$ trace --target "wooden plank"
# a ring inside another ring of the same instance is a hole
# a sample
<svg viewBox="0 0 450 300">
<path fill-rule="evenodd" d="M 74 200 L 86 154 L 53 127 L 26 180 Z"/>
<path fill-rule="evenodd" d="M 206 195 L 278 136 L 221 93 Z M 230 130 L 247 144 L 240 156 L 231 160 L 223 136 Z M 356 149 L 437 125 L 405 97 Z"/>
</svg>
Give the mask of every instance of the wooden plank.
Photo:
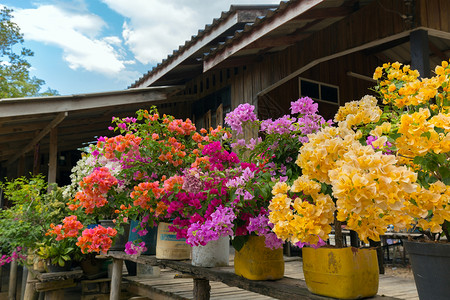
<svg viewBox="0 0 450 300">
<path fill-rule="evenodd" d="M 83 270 L 78 270 L 63 272 L 42 273 L 40 273 L 34 270 L 30 269 L 29 268 L 29 272 L 33 273 L 34 277 L 36 277 L 40 282 L 54 281 L 70 279 L 76 279 L 81 278 L 83 274 Z"/>
<path fill-rule="evenodd" d="M 76 284 L 73 279 L 68 279 L 64 280 L 53 281 L 43 282 L 37 282 L 33 285 L 35 285 L 35 290 L 39 292 L 49 291 L 58 290 L 62 289 L 76 286 Z"/>
<path fill-rule="evenodd" d="M 131 293 L 144 296 L 154 300 L 178 300 L 176 299 L 182 300 L 186 300 L 190 298 L 183 297 L 170 293 L 160 290 L 157 289 L 151 286 L 135 282 L 129 282 L 131 283 L 127 286 L 127 290 Z"/>
<path fill-rule="evenodd" d="M 153 265 L 157 265 L 170 268 L 196 277 L 205 278 L 209 280 L 221 282 L 229 286 L 237 287 L 243 289 L 279 299 L 319 299 L 323 300 L 328 298 L 311 294 L 308 290 L 304 281 L 286 277 L 280 280 L 272 281 L 252 281 L 236 275 L 231 267 L 223 268 L 204 268 L 192 266 L 189 261 L 181 261 L 159 260 L 152 256 L 141 256 L 137 258 L 132 258 L 121 252 L 109 252 L 108 256 L 117 259 L 127 259 L 140 263 Z M 384 299 L 382 300 L 396 299 L 389 297 L 375 297 L 372 299 Z"/>
</svg>

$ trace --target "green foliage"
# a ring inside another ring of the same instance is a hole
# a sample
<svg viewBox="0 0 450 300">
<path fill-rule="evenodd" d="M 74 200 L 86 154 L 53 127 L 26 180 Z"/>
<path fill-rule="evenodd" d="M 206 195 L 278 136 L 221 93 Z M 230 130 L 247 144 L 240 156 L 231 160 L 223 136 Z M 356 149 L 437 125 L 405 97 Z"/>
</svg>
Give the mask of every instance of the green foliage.
<svg viewBox="0 0 450 300">
<path fill-rule="evenodd" d="M 11 205 L 10 208 L 0 209 L 0 248 L 4 252 L 9 253 L 18 247 L 23 247 L 33 249 L 37 247 L 37 243 L 43 240 L 47 229 L 51 223 L 57 223 L 67 215 L 67 209 L 60 189 L 55 189 L 47 194 L 47 184 L 42 174 L 28 177 L 22 177 L 12 180 L 6 180 L 0 183 L 0 187 L 3 191 L 5 197 Z"/>
<path fill-rule="evenodd" d="M 72 257 L 71 254 L 77 249 L 72 247 L 68 247 L 65 243 L 56 243 L 51 245 L 44 245 L 39 247 L 37 254 L 43 259 L 47 260 L 50 264 L 57 265 L 63 267 L 67 261 L 71 261 Z"/>
<path fill-rule="evenodd" d="M 45 84 L 44 80 L 35 77 L 31 77 L 29 73 L 30 65 L 26 58 L 34 55 L 30 49 L 25 48 L 17 49 L 24 41 L 23 36 L 20 32 L 20 28 L 11 19 L 12 10 L 5 7 L 0 10 L 0 98 L 11 98 L 37 96 L 42 96 L 59 95 L 56 90 L 49 89 L 43 93 L 39 93 L 41 86 Z"/>
<path fill-rule="evenodd" d="M 240 235 L 242 236 L 237 236 L 233 237 L 232 241 L 232 245 L 236 251 L 240 251 L 244 245 L 248 240 L 250 236 L 248 235 Z"/>
</svg>

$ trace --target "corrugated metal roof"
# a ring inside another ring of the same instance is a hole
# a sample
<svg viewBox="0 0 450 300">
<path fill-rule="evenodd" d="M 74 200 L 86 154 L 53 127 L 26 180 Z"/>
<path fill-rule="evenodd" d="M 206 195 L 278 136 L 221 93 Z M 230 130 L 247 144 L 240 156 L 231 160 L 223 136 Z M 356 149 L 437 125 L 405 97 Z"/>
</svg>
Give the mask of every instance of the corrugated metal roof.
<svg viewBox="0 0 450 300">
<path fill-rule="evenodd" d="M 238 12 L 245 11 L 259 12 L 262 14 L 266 13 L 270 11 L 276 10 L 277 6 L 275 5 L 231 5 L 229 11 L 222 12 L 220 18 L 214 18 L 212 23 L 205 25 L 204 29 L 199 29 L 197 35 L 191 36 L 191 39 L 185 42 L 184 45 L 180 45 L 178 49 L 174 50 L 173 49 L 173 53 L 168 55 L 166 59 L 163 59 L 161 63 L 159 63 L 129 87 L 138 87 L 140 83 L 141 83 L 153 73 L 155 73 L 164 66 L 168 65 L 185 51 L 200 40 L 205 36 L 215 30 L 217 27 L 231 16 Z M 218 34 L 217 39 L 226 39 L 228 34 L 224 36 Z M 217 43 L 223 43 L 221 40 Z M 251 23 L 245 23 L 247 25 Z"/>
<path fill-rule="evenodd" d="M 131 88 L 155 85 L 184 84 L 181 79 L 182 75 L 178 76 L 180 81 L 173 80 L 171 81 L 163 77 L 171 72 L 173 78 L 182 73 L 183 66 L 179 65 L 170 66 L 176 59 L 191 47 L 200 41 L 206 34 L 213 34 L 215 30 L 229 18 L 235 14 L 246 10 L 256 12 L 255 18 L 250 21 L 239 23 L 228 31 L 222 33 L 218 33 L 215 39 L 210 43 L 205 45 L 197 52 L 191 55 L 191 69 L 197 71 L 191 75 L 199 75 L 202 71 L 203 66 L 202 62 L 205 58 L 210 57 L 241 38 L 249 34 L 254 30 L 269 23 L 275 18 L 287 10 L 292 6 L 306 0 L 292 0 L 290 1 L 281 1 L 278 6 L 270 5 L 232 5 L 229 11 L 223 12 L 219 18 L 213 20 L 212 24 L 206 25 L 204 29 L 198 31 L 197 35 L 193 36 L 165 59 L 130 86 Z M 308 25 L 308 34 L 319 30 L 345 17 L 345 15 L 334 16 L 332 12 L 329 17 L 322 18 L 319 20 L 314 19 L 294 20 L 284 25 L 268 34 L 269 37 L 282 36 L 288 35 Z M 319 8 L 323 10 L 337 8 L 347 5 L 351 5 L 355 2 L 352 0 L 328 0 L 322 2 L 314 8 Z M 169 69 L 165 74 L 153 81 L 145 82 L 150 78 L 157 75 L 164 68 Z M 248 51 L 244 49 L 241 54 L 247 55 L 258 52 L 258 50 Z M 279 51 L 291 44 L 288 44 L 283 47 L 274 47 L 269 51 Z M 196 70 L 192 64 L 195 58 Z"/>
</svg>

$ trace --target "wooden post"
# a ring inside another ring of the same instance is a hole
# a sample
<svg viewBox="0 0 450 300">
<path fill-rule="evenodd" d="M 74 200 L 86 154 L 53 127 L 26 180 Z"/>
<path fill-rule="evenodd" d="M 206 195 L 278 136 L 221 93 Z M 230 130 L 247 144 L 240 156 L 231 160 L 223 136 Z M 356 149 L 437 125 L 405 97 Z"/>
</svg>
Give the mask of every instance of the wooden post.
<svg viewBox="0 0 450 300">
<path fill-rule="evenodd" d="M 194 300 L 209 300 L 210 298 L 210 292 L 211 288 L 209 282 L 209 280 L 202 278 L 194 278 L 193 297 Z"/>
<path fill-rule="evenodd" d="M 38 142 L 35 146 L 34 151 L 33 168 L 33 175 L 37 175 L 39 173 L 40 167 L 40 146 Z"/>
<path fill-rule="evenodd" d="M 421 78 L 425 78 L 430 76 L 429 48 L 428 35 L 427 30 L 419 29 L 421 30 L 412 31 L 410 34 L 410 41 L 411 63 L 411 68 L 419 71 Z"/>
<path fill-rule="evenodd" d="M 28 273 L 28 269 L 24 266 L 22 268 L 23 272 L 22 273 L 21 292 L 21 300 L 24 300 L 24 296 L 26 287 Z"/>
<path fill-rule="evenodd" d="M 358 249 L 360 245 L 358 236 L 356 232 L 352 230 L 350 230 L 350 243 L 352 247 L 357 247 Z"/>
<path fill-rule="evenodd" d="M 21 156 L 20 157 L 17 166 L 17 177 L 21 177 L 21 176 L 25 175 L 25 156 L 23 155 Z"/>
<path fill-rule="evenodd" d="M 369 239 L 369 245 L 376 248 L 378 261 L 379 269 L 379 274 L 383 274 L 385 273 L 384 264 L 384 255 L 382 247 L 381 241 L 379 241 L 377 242 Z"/>
<path fill-rule="evenodd" d="M 121 285 L 121 281 L 123 265 L 123 260 L 119 259 L 113 259 L 112 274 L 111 283 L 110 300 L 119 300 L 120 298 Z"/>
<path fill-rule="evenodd" d="M 26 272 L 29 274 L 27 274 L 25 290 L 23 294 L 23 300 L 35 300 L 37 297 L 38 296 L 33 284 L 32 281 L 34 279 L 32 273 L 30 272 Z"/>
<path fill-rule="evenodd" d="M 49 186 L 48 190 L 50 191 L 50 184 L 56 182 L 57 161 L 57 129 L 56 127 L 51 129 L 50 134 L 50 138 L 49 159 L 49 163 L 48 168 L 49 166 L 48 175 L 48 180 Z"/>
<path fill-rule="evenodd" d="M 17 277 L 17 273 L 18 265 L 17 260 L 13 260 L 10 264 L 10 274 L 9 283 L 8 296 L 8 300 L 16 300 L 16 293 Z"/>
</svg>

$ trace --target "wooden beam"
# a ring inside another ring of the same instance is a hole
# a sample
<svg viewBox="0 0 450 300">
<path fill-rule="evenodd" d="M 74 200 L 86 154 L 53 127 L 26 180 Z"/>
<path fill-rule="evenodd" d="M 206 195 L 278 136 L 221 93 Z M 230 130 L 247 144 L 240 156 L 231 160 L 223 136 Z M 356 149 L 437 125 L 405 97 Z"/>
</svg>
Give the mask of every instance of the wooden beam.
<svg viewBox="0 0 450 300">
<path fill-rule="evenodd" d="M 420 30 L 415 30 L 410 33 L 410 41 L 411 63 L 411 69 L 417 70 L 422 78 L 427 78 L 430 74 L 429 49 L 428 35 L 427 31 L 423 29 L 418 29 Z"/>
<path fill-rule="evenodd" d="M 366 81 L 375 82 L 377 81 L 372 78 L 372 77 L 365 75 L 359 74 L 354 72 L 348 71 L 346 74 L 351 77 L 352 77 L 356 78 L 361 79 Z"/>
<path fill-rule="evenodd" d="M 68 114 L 68 112 L 60 112 L 54 120 L 43 129 L 37 136 L 20 151 L 9 160 L 7 161 L 7 165 L 9 165 L 14 162 L 17 158 L 26 153 L 30 151 L 35 145 L 37 143 L 54 128 L 66 118 Z"/>
<path fill-rule="evenodd" d="M 377 45 L 392 41 L 398 39 L 402 38 L 409 35 L 411 31 L 406 31 L 401 33 L 378 40 L 374 41 L 343 51 L 324 57 L 314 60 L 305 65 L 293 72 L 287 76 L 269 86 L 258 93 L 257 96 L 261 96 L 264 95 L 288 81 L 298 76 L 304 72 L 317 65 L 323 62 L 327 61 L 347 55 L 353 53 L 368 49 Z"/>
<path fill-rule="evenodd" d="M 298 34 L 285 36 L 275 37 L 267 37 L 259 39 L 245 47 L 245 50 L 264 48 L 269 48 L 283 46 L 288 46 L 296 43 L 311 35 L 311 33 L 300 33 Z"/>
<path fill-rule="evenodd" d="M 58 129 L 59 128 L 55 127 L 50 130 L 49 156 L 48 171 L 48 181 L 49 185 L 48 187 L 48 191 L 51 191 L 52 188 L 51 188 L 50 184 L 55 183 L 56 183 L 57 163 L 58 137 Z"/>
<path fill-rule="evenodd" d="M 323 19 L 328 18 L 345 17 L 349 15 L 354 12 L 354 8 L 346 6 L 342 6 L 340 7 L 334 7 L 318 8 L 314 8 L 302 14 L 295 18 L 293 19 L 298 20 L 302 20 Z"/>
<path fill-rule="evenodd" d="M 325 1 L 321 0 L 307 0 L 305 1 L 299 1 L 289 6 L 289 8 L 269 20 L 262 26 L 255 27 L 252 32 L 247 33 L 230 45 L 225 47 L 218 52 L 209 57 L 206 58 L 203 64 L 203 73 L 211 69 L 220 63 L 244 48 L 248 45 L 256 41 L 264 36 L 268 33 L 276 29 L 287 22 L 297 17 L 321 3 Z"/>
<path fill-rule="evenodd" d="M 386 50 L 388 50 L 397 46 L 401 45 L 410 41 L 410 37 L 409 36 L 405 36 L 405 37 L 395 40 L 380 44 L 365 50 L 363 52 L 364 55 L 375 55 Z"/>
<path fill-rule="evenodd" d="M 166 95 L 171 92 L 180 88 L 179 86 L 172 86 L 170 87 L 161 87 L 137 89 L 131 89 L 127 90 L 101 93 L 81 94 L 66 96 L 36 97 L 34 98 L 22 98 L 0 99 L 0 118 L 23 116 L 75 111 L 108 108 L 116 106 L 122 106 L 126 105 L 168 100 Z"/>
</svg>

